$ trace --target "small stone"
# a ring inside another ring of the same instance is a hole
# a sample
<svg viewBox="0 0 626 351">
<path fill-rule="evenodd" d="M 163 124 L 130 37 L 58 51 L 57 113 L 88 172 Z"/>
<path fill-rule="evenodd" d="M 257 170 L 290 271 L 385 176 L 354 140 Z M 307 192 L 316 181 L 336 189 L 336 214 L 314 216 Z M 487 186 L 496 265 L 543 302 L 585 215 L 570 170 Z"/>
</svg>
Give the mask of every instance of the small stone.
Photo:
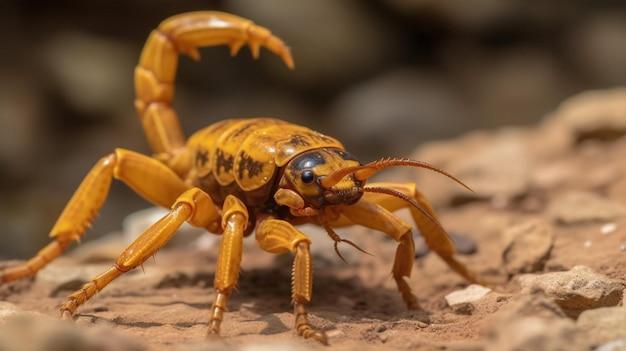
<svg viewBox="0 0 626 351">
<path fill-rule="evenodd" d="M 593 243 L 592 242 L 591 240 L 587 240 L 583 243 L 583 247 L 587 249 L 591 247 Z"/>
<path fill-rule="evenodd" d="M 477 301 L 481 299 L 493 290 L 490 289 L 477 284 L 473 284 L 462 290 L 455 291 L 445 296 L 445 299 L 449 306 L 453 308 L 458 305 L 465 304 Z"/>
<path fill-rule="evenodd" d="M 606 223 L 608 224 L 604 224 L 601 228 L 601 232 L 603 235 L 607 235 L 612 233 L 617 229 L 617 225 L 614 223 Z"/>
<path fill-rule="evenodd" d="M 626 351 L 626 341 L 623 339 L 620 339 L 616 340 L 610 341 L 597 347 L 594 351 Z"/>
<path fill-rule="evenodd" d="M 457 304 L 451 307 L 453 308 L 454 313 L 462 315 L 470 315 L 474 312 L 475 308 L 473 304 L 471 303 L 460 303 L 462 304 Z"/>
<path fill-rule="evenodd" d="M 553 246 L 554 238 L 553 230 L 551 225 L 542 221 L 536 220 L 531 220 L 512 227 L 503 234 L 509 241 L 502 255 L 505 270 L 511 275 L 522 273 L 529 273 L 542 270 L 549 256 Z"/>
<path fill-rule="evenodd" d="M 626 252 L 626 244 L 624 243 L 623 242 L 620 246 L 620 251 L 622 252 Z"/>
<path fill-rule="evenodd" d="M 539 275 L 533 274 L 529 274 L 523 275 L 518 278 L 522 288 L 522 293 L 541 291 L 551 298 L 571 317 L 576 317 L 584 310 L 602 307 L 615 306 L 621 302 L 624 287 L 622 283 L 618 281 L 596 273 L 591 269 L 585 266 L 576 266 L 569 271 L 547 273 Z"/>
<path fill-rule="evenodd" d="M 588 222 L 606 221 L 610 221 L 622 216 L 626 215 L 626 207 L 592 192 L 572 191 L 561 195 L 552 200 L 547 211 L 556 222 L 564 224 L 576 224 Z"/>
<path fill-rule="evenodd" d="M 595 343 L 605 343 L 615 339 L 621 338 L 626 339 L 626 307 L 621 306 L 619 307 L 607 307 L 584 311 L 579 317 L 577 321 L 577 326 L 583 330 L 587 331 Z"/>
</svg>

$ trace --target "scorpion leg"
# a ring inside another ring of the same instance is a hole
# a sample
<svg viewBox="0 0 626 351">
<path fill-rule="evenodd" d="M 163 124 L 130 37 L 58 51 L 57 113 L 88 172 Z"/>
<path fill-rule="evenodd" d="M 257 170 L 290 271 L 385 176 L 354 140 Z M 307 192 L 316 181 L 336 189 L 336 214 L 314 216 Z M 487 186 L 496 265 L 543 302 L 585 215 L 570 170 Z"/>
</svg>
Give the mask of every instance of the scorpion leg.
<svg viewBox="0 0 626 351">
<path fill-rule="evenodd" d="M 365 193 L 364 199 L 378 204 L 390 211 L 395 211 L 402 208 L 410 208 L 411 215 L 426 243 L 435 253 L 445 261 L 448 266 L 471 283 L 488 284 L 470 270 L 462 263 L 455 259 L 454 255 L 456 251 L 453 243 L 444 228 L 440 225 L 432 222 L 421 212 L 404 201 L 395 197 L 377 193 Z M 412 198 L 433 218 L 437 218 L 437 215 L 425 196 L 418 191 L 415 183 L 372 183 L 367 186 L 376 187 L 389 188 L 400 192 Z"/>
<path fill-rule="evenodd" d="M 398 242 L 392 270 L 393 277 L 405 303 L 409 309 L 418 309 L 419 305 L 416 297 L 413 293 L 405 278 L 410 277 L 414 262 L 415 247 L 410 226 L 385 208 L 375 203 L 363 199 L 353 205 L 342 208 L 341 213 L 354 224 L 362 225 L 377 230 L 381 231 L 388 235 Z"/>
<path fill-rule="evenodd" d="M 243 239 L 248 221 L 248 212 L 244 204 L 234 196 L 228 195 L 223 206 L 222 226 L 224 230 L 219 252 L 217 267 L 214 283 L 215 288 L 218 293 L 212 307 L 212 311 L 209 324 L 208 335 L 219 335 L 221 323 L 223 319 L 223 315 L 230 295 L 236 286 L 239 275 L 243 248 Z"/>
<path fill-rule="evenodd" d="M 299 231 L 289 223 L 285 221 L 273 219 L 267 219 L 259 224 L 256 231 L 256 238 L 261 248 L 266 251 L 273 253 L 293 252 L 294 256 L 294 260 L 292 274 L 292 301 L 294 305 L 295 327 L 297 334 L 306 338 L 312 338 L 324 344 L 327 344 L 327 337 L 325 333 L 312 327 L 309 321 L 306 306 L 310 303 L 312 295 L 312 266 L 310 252 L 309 248 L 311 243 L 310 239 L 306 235 Z"/>
<path fill-rule="evenodd" d="M 293 69 L 293 62 L 289 48 L 266 28 L 256 25 L 252 21 L 226 13 L 205 11 L 182 14 L 166 19 L 150 35 L 144 47 L 134 74 L 136 95 L 135 106 L 149 143 L 153 151 L 159 154 L 159 158 L 180 174 L 190 167 L 188 153 L 182 152 L 185 141 L 184 134 L 177 115 L 172 106 L 175 78 L 179 54 L 186 54 L 197 60 L 201 57 L 197 48 L 221 45 L 229 45 L 233 56 L 246 42 L 250 47 L 254 57 L 258 57 L 261 46 L 282 58 L 286 65 Z"/>
<path fill-rule="evenodd" d="M 84 234 L 103 204 L 107 197 L 112 179 L 119 179 L 149 201 L 160 206 L 169 207 L 177 197 L 189 188 L 178 176 L 164 165 L 156 160 L 138 153 L 122 149 L 117 150 L 99 160 L 86 176 L 67 204 L 51 231 L 50 235 L 54 240 L 40 251 L 31 259 L 23 264 L 0 272 L 0 284 L 35 275 L 40 270 L 47 264 L 61 254 L 69 245 L 73 241 L 79 240 Z"/>
<path fill-rule="evenodd" d="M 67 319 L 71 317 L 79 306 L 83 304 L 120 275 L 133 269 L 140 265 L 152 256 L 172 238 L 180 226 L 186 221 L 195 226 L 208 228 L 220 218 L 209 195 L 197 188 L 193 188 L 180 195 L 175 201 L 170 212 L 150 227 L 123 251 L 112 267 L 86 284 L 67 298 L 60 308 L 63 318 Z"/>
</svg>

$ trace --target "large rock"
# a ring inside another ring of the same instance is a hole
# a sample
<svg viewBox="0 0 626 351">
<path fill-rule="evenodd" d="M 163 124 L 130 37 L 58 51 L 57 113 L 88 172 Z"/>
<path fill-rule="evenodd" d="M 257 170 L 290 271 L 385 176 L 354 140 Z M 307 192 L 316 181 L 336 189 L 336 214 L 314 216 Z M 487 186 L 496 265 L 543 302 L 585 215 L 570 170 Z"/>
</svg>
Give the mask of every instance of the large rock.
<svg viewBox="0 0 626 351">
<path fill-rule="evenodd" d="M 577 326 L 589 334 L 595 343 L 604 343 L 616 339 L 621 338 L 626 340 L 626 307 L 622 306 L 617 307 L 608 307 L 585 311 L 579 317 L 577 321 Z"/>
<path fill-rule="evenodd" d="M 602 307 L 615 306 L 619 304 L 622 299 L 624 286 L 621 282 L 609 278 L 603 275 L 595 273 L 593 270 L 585 266 L 576 266 L 569 271 L 548 273 L 539 275 L 529 274 L 520 276 L 519 281 L 522 287 L 522 291 L 527 293 L 541 291 L 551 298 L 571 317 L 575 317 L 585 310 Z"/>
<path fill-rule="evenodd" d="M 514 297 L 489 318 L 487 337 L 485 341 L 484 350 L 488 351 L 531 350 L 535 351 L 550 350 L 588 350 L 587 345 L 577 334 L 577 330 L 573 321 L 569 320 L 566 315 L 557 304 L 543 294 L 539 293 L 518 295 Z"/>
<path fill-rule="evenodd" d="M 533 317 L 522 317 L 497 326 L 491 333 L 489 340 L 485 348 L 486 351 L 513 351 L 522 350 L 545 351 L 567 351 L 588 350 L 588 346 L 584 343 L 579 341 L 574 341 L 578 338 L 576 326 L 570 321 L 565 319 L 557 320 L 550 320 Z"/>
<path fill-rule="evenodd" d="M 505 231 L 504 237 L 509 241 L 502 255 L 505 270 L 511 275 L 522 273 L 530 273 L 542 270 L 546 261 L 549 257 L 553 246 L 554 234 L 551 225 L 539 220 L 530 220 L 512 227 Z"/>
<path fill-rule="evenodd" d="M 604 139 L 617 137 L 626 134 L 626 88 L 617 88 L 612 90 L 590 91 L 582 93 L 571 98 L 562 103 L 558 110 L 554 113 L 554 117 L 560 120 L 574 132 L 579 139 L 597 138 Z"/>
<path fill-rule="evenodd" d="M 610 221 L 622 216 L 626 216 L 626 207 L 616 202 L 612 201 L 594 193 L 579 191 L 571 191 L 556 196 L 551 202 L 548 209 L 549 215 L 557 222 L 565 224 L 573 224 L 589 222 L 606 221 Z"/>
<path fill-rule="evenodd" d="M 420 160 L 428 162 L 453 174 L 473 189 L 473 193 L 450 183 L 449 179 L 424 172 L 420 173 L 418 181 L 422 189 L 429 199 L 436 205 L 440 205 L 476 199 L 490 199 L 497 205 L 506 205 L 514 199 L 526 194 L 529 190 L 533 160 L 530 154 L 526 139 L 526 133 L 520 129 L 504 129 L 492 135 L 482 132 L 474 132 L 452 141 L 430 143 L 417 149 L 413 157 Z"/>
</svg>

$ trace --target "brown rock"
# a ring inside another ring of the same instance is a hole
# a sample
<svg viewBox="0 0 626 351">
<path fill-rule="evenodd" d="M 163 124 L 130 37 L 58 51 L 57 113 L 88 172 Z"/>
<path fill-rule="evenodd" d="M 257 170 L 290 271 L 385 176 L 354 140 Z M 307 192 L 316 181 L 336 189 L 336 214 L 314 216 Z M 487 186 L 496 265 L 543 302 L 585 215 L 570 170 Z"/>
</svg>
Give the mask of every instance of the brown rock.
<svg viewBox="0 0 626 351">
<path fill-rule="evenodd" d="M 529 274 L 520 276 L 519 279 L 523 292 L 527 293 L 539 291 L 544 293 L 555 301 L 569 316 L 576 317 L 584 310 L 609 306 L 615 306 L 621 302 L 624 287 L 621 282 L 609 278 L 603 275 L 598 274 L 589 268 L 584 266 L 576 266 L 569 271 L 548 273 L 539 275 Z"/>
<path fill-rule="evenodd" d="M 61 322 L 53 318 L 38 316 L 19 315 L 12 318 L 0 329 L 0 350 L 7 351 L 57 351 L 68 350 L 85 351 L 89 350 L 116 351 L 136 351 L 147 350 L 146 346 L 134 339 L 116 332 L 108 328 L 96 327 L 86 329 L 67 322 Z"/>
<path fill-rule="evenodd" d="M 619 307 L 609 307 L 601 308 L 585 311 L 580 315 L 577 321 L 577 326 L 583 330 L 592 337 L 593 341 L 597 343 L 604 343 L 619 338 L 626 339 L 626 307 L 621 306 Z"/>
<path fill-rule="evenodd" d="M 535 317 L 523 317 L 518 319 L 514 319 L 498 326 L 492 331 L 485 349 L 487 351 L 501 351 L 526 350 L 541 351 L 545 350 L 556 351 L 565 351 L 588 350 L 589 347 L 579 342 L 575 342 L 577 330 L 572 322 L 564 319 L 556 320 L 548 320 Z"/>
<path fill-rule="evenodd" d="M 626 88 L 618 88 L 613 90 L 593 91 L 585 92 L 575 96 L 563 102 L 559 108 L 555 113 L 555 117 L 563 121 L 577 136 L 579 140 L 592 138 L 607 139 L 613 139 L 626 133 Z"/>
<path fill-rule="evenodd" d="M 531 162 L 524 143 L 519 132 L 512 130 L 500 132 L 489 145 L 486 145 L 475 153 L 464 153 L 453 163 L 449 167 L 449 171 L 461 179 L 474 190 L 476 194 L 468 194 L 465 196 L 474 196 L 497 199 L 508 201 L 527 192 L 530 180 L 530 170 Z"/>
<path fill-rule="evenodd" d="M 542 270 L 546 261 L 549 257 L 551 250 L 553 246 L 554 238 L 553 230 L 550 224 L 544 222 L 539 220 L 531 220 L 512 227 L 503 234 L 509 241 L 502 255 L 505 270 L 511 275 L 522 273 L 529 273 Z"/>
<path fill-rule="evenodd" d="M 594 193 L 578 191 L 570 191 L 554 198 L 549 205 L 548 212 L 551 217 L 557 222 L 565 224 L 573 224 L 598 221 L 610 221 L 622 216 L 626 216 L 626 207 Z"/>
</svg>

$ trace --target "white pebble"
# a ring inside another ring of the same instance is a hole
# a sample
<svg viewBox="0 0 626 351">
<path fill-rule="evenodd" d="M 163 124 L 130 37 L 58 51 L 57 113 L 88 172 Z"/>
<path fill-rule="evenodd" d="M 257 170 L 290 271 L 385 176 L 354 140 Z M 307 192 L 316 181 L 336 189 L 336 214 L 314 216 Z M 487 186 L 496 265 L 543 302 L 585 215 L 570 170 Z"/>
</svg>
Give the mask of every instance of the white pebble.
<svg viewBox="0 0 626 351">
<path fill-rule="evenodd" d="M 626 252 L 626 243 L 625 245 L 624 243 L 620 245 L 620 251 L 625 252 Z"/>
<path fill-rule="evenodd" d="M 607 235 L 612 233 L 617 229 L 617 225 L 614 223 L 605 223 L 601 228 L 601 232 L 603 235 Z"/>
<path fill-rule="evenodd" d="M 586 248 L 590 248 L 592 245 L 592 241 L 590 240 L 586 240 L 583 245 L 585 249 Z"/>
</svg>

